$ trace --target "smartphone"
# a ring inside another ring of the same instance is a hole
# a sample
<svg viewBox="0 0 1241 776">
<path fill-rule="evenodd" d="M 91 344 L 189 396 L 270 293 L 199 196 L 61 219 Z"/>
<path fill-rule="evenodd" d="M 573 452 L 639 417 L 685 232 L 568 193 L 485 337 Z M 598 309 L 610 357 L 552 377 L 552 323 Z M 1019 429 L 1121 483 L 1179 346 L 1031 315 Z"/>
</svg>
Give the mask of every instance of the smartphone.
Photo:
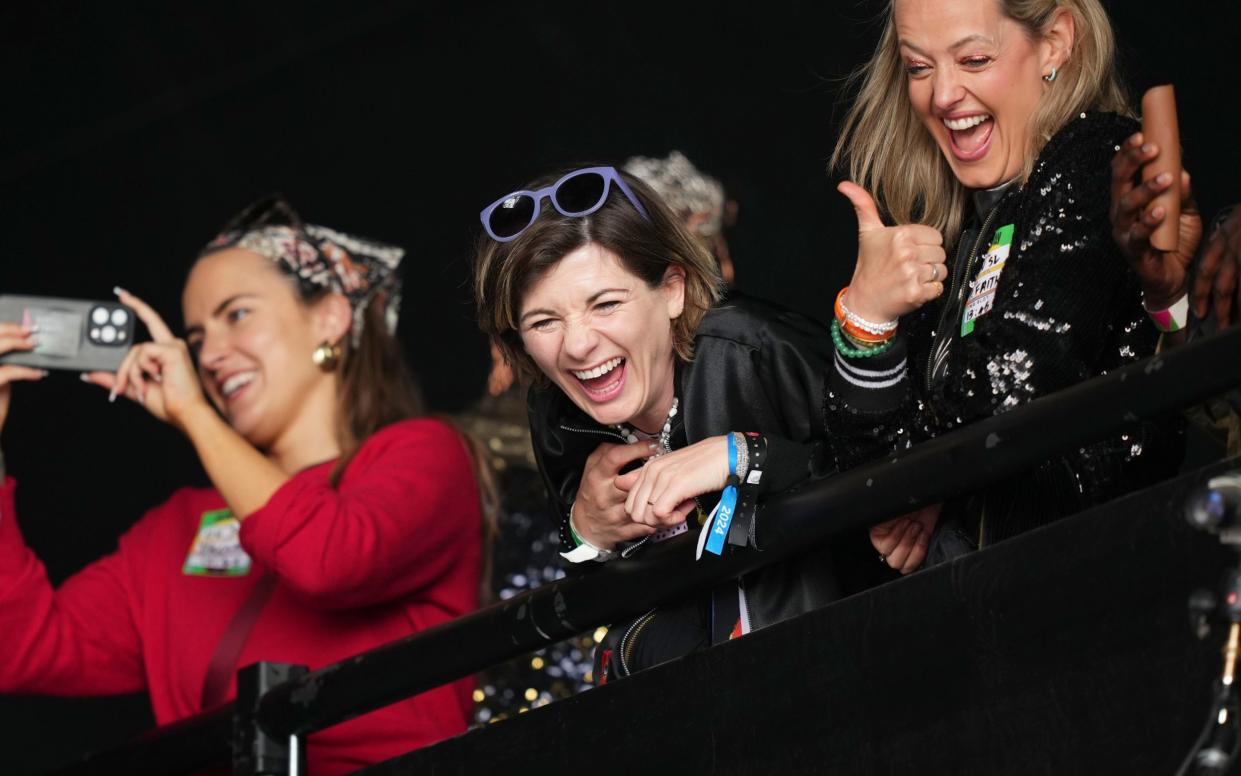
<svg viewBox="0 0 1241 776">
<path fill-rule="evenodd" d="M 133 310 L 117 301 L 103 301 L 20 295 L 0 295 L 0 321 L 20 323 L 35 327 L 36 348 L 32 351 L 11 352 L 0 356 L 0 363 L 22 365 L 37 368 L 82 371 L 115 371 L 120 365 L 134 339 L 135 315 Z"/>
</svg>

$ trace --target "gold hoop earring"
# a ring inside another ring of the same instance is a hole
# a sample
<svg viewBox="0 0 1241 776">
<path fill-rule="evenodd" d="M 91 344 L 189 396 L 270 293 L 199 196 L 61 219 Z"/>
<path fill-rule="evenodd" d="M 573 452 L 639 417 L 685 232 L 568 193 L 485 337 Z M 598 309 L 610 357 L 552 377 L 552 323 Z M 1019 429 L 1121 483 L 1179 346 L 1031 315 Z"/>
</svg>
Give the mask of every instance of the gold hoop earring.
<svg viewBox="0 0 1241 776">
<path fill-rule="evenodd" d="M 312 360 L 315 365 L 325 372 L 331 372 L 336 368 L 340 360 L 341 350 L 339 345 L 325 340 L 312 352 Z"/>
</svg>

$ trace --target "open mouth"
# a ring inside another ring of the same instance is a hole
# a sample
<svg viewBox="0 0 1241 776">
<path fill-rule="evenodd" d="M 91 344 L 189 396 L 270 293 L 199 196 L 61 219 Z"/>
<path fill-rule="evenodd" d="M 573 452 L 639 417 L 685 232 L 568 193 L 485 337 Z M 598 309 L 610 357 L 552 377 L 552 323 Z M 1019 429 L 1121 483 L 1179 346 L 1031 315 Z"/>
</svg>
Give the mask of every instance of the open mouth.
<svg viewBox="0 0 1241 776">
<path fill-rule="evenodd" d="M 569 370 L 582 387 L 586 395 L 593 401 L 600 402 L 607 401 L 618 395 L 623 384 L 626 372 L 625 366 L 627 361 L 621 357 L 616 357 L 588 370 Z"/>
<path fill-rule="evenodd" d="M 963 117 L 941 119 L 948 132 L 951 147 L 954 154 L 960 161 L 974 161 L 983 157 L 988 151 L 994 125 L 994 120 L 990 115 L 981 113 Z"/>
<path fill-rule="evenodd" d="M 229 377 L 219 384 L 219 391 L 226 403 L 230 403 L 235 399 L 245 392 L 246 388 L 253 382 L 256 376 L 255 372 L 249 371 L 235 374 Z"/>
</svg>

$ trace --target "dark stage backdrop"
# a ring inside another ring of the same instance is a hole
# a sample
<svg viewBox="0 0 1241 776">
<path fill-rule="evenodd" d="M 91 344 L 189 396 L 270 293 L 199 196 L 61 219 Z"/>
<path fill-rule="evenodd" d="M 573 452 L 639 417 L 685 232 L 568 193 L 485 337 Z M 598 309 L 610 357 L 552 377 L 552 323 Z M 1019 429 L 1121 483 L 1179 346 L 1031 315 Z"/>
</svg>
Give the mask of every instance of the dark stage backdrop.
<svg viewBox="0 0 1241 776">
<path fill-rule="evenodd" d="M 65 3 L 8 4 L 0 14 L 4 118 L 0 131 L 0 291 L 103 298 L 118 284 L 150 300 L 173 322 L 179 318 L 179 290 L 191 255 L 233 211 L 260 195 L 279 189 L 311 220 L 399 243 L 408 249 L 401 335 L 436 410 L 457 411 L 479 394 L 488 363 L 469 305 L 468 262 L 481 206 L 534 175 L 561 164 L 681 151 L 724 181 L 740 205 L 740 223 L 731 235 L 741 288 L 822 318 L 851 269 L 855 250 L 854 216 L 824 168 L 833 141 L 840 79 L 874 46 L 876 2 L 657 3 L 402 3 L 356 0 L 336 5 Z M 18 505 L 22 529 L 56 583 L 104 553 L 139 515 L 181 485 L 203 481 L 190 448 L 177 433 L 69 375 L 55 375 L 41 386 L 20 386 L 2 444 L 10 471 L 22 481 Z M 1237 78 L 1231 55 L 1240 14 L 1228 3 L 1184 2 L 1174 24 L 1146 2 L 1113 0 L 1128 70 L 1137 83 L 1162 73 L 1179 84 L 1187 159 L 1207 211 L 1241 198 Z M 151 724 L 145 698 L 62 700 L 0 697 L 0 773 L 37 771 Z"/>
</svg>

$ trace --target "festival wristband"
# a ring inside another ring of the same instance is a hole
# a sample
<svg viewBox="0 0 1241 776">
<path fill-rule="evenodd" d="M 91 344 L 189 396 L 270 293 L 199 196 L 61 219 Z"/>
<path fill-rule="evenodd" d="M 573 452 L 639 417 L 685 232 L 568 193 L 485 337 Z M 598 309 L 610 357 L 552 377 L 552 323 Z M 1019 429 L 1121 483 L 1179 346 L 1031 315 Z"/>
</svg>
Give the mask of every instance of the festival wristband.
<svg viewBox="0 0 1241 776">
<path fill-rule="evenodd" d="M 745 474 L 741 474 L 741 482 L 738 501 L 728 538 L 729 544 L 745 548 L 750 542 L 753 522 L 756 518 L 757 500 L 767 455 L 767 438 L 757 433 L 749 432 L 741 436 L 750 468 Z"/>
<path fill-rule="evenodd" d="M 729 474 L 719 500 L 710 517 L 704 525 L 700 535 L 698 557 L 704 547 L 704 537 L 706 551 L 718 556 L 722 554 L 724 545 L 729 533 L 737 502 L 739 479 L 737 475 L 738 449 L 734 435 L 730 433 L 726 435 L 728 452 Z"/>
<path fill-rule="evenodd" d="M 569 532 L 577 545 L 572 551 L 560 553 L 561 557 L 572 563 L 580 563 L 593 560 L 601 562 L 605 562 L 617 556 L 617 552 L 600 548 L 594 545 L 582 537 L 577 531 L 573 522 L 573 509 L 574 504 L 570 509 L 569 524 Z"/>
<path fill-rule="evenodd" d="M 1184 294 L 1168 308 L 1161 310 L 1150 310 L 1143 298 L 1143 306 L 1156 328 L 1163 332 L 1176 332 L 1184 329 L 1187 324 L 1189 312 L 1189 303 L 1188 294 Z"/>
</svg>

